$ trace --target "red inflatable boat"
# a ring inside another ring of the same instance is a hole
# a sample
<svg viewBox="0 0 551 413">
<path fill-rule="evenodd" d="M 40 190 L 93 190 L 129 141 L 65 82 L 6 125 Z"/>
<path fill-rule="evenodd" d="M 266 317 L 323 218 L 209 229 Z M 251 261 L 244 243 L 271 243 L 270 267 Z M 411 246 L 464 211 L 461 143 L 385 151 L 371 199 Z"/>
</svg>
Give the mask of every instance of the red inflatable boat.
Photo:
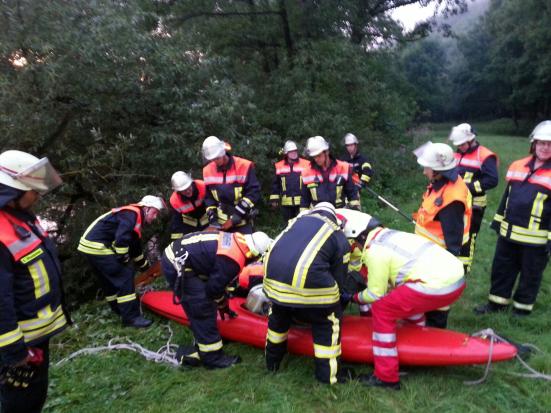
<svg viewBox="0 0 551 413">
<path fill-rule="evenodd" d="M 449 330 L 426 328 L 405 324 L 400 326 L 397 331 L 397 344 L 400 363 L 406 365 L 438 366 L 452 365 L 485 364 L 488 360 L 490 349 L 490 341 Z M 222 337 L 227 340 L 244 343 L 260 348 L 264 348 L 267 329 L 267 318 L 253 313 L 244 307 L 244 298 L 231 298 L 230 308 L 237 313 L 239 317 L 224 320 L 218 319 L 218 327 Z M 342 361 L 372 364 L 373 359 L 372 344 L 372 326 L 370 317 L 347 315 L 343 318 L 341 338 L 342 348 Z M 151 311 L 185 325 L 190 325 L 181 305 L 173 305 L 171 291 L 154 291 L 143 294 L 142 303 Z M 297 326 L 291 328 L 288 338 L 288 349 L 290 353 L 308 356 L 313 356 L 313 346 L 310 328 Z M 517 350 L 514 346 L 506 343 L 493 343 L 492 358 L 493 362 L 509 360 L 515 357 Z"/>
</svg>

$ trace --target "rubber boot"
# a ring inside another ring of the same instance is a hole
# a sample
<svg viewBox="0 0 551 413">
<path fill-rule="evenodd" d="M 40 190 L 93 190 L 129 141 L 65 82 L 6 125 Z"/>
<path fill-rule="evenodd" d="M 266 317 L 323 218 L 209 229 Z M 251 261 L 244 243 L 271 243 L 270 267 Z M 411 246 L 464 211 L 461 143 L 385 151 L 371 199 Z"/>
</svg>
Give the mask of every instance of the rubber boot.
<svg viewBox="0 0 551 413">
<path fill-rule="evenodd" d="M 201 360 L 198 351 L 195 346 L 179 346 L 176 352 L 175 357 L 182 366 L 197 367 L 201 365 Z"/>
<path fill-rule="evenodd" d="M 150 326 L 153 322 L 152 320 L 149 320 L 140 315 L 136 317 L 129 320 L 124 320 L 122 321 L 123 325 L 127 327 L 138 328 L 146 328 Z"/>
<path fill-rule="evenodd" d="M 387 382 L 381 380 L 373 374 L 361 375 L 357 379 L 364 385 L 372 387 L 380 387 L 395 390 L 400 390 L 401 386 L 399 381 L 397 382 Z"/>
<path fill-rule="evenodd" d="M 474 310 L 475 315 L 481 315 L 493 313 L 504 312 L 510 307 L 507 305 L 503 305 L 492 302 L 491 303 L 490 301 L 485 304 L 477 306 Z"/>
<path fill-rule="evenodd" d="M 447 323 L 449 311 L 441 311 L 435 310 L 437 311 L 432 311 L 425 313 L 426 321 L 426 326 L 431 327 L 444 329 L 447 327 Z"/>
<path fill-rule="evenodd" d="M 237 355 L 233 356 L 222 353 L 221 355 L 207 362 L 203 362 L 205 368 L 210 369 L 221 369 L 230 367 L 241 362 L 241 357 Z"/>
</svg>

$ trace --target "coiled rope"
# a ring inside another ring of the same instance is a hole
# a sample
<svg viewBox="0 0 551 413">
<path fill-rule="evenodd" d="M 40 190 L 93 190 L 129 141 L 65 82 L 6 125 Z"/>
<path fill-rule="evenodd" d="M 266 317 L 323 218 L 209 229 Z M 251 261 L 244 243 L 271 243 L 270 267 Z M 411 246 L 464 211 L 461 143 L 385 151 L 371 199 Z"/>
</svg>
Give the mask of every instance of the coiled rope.
<svg viewBox="0 0 551 413">
<path fill-rule="evenodd" d="M 471 381 L 464 381 L 464 385 L 478 385 L 485 382 L 491 369 L 494 344 L 502 342 L 513 345 L 518 349 L 520 346 L 541 353 L 543 352 L 537 347 L 528 343 L 523 343 L 519 346 L 500 336 L 494 332 L 492 328 L 488 328 L 472 334 L 472 336 L 490 340 L 490 346 L 488 355 L 488 359 L 483 376 L 480 379 Z M 508 374 L 519 377 L 535 379 L 542 379 L 547 381 L 551 381 L 551 376 L 537 371 L 527 364 L 520 356 L 517 350 L 516 358 L 520 363 L 529 373 L 521 373 L 507 372 Z"/>
<path fill-rule="evenodd" d="M 114 338 L 110 340 L 106 346 L 90 347 L 84 348 L 72 353 L 68 356 L 57 362 L 54 366 L 59 366 L 72 359 L 79 356 L 84 355 L 98 354 L 98 353 L 116 350 L 127 350 L 135 352 L 139 354 L 149 361 L 153 361 L 157 363 L 164 363 L 176 367 L 180 366 L 180 364 L 175 357 L 178 346 L 171 343 L 173 332 L 170 326 L 166 325 L 169 331 L 169 337 L 166 344 L 164 345 L 156 351 L 149 350 L 141 345 L 132 341 L 127 338 L 122 339 L 123 342 L 116 343 L 121 338 Z"/>
</svg>

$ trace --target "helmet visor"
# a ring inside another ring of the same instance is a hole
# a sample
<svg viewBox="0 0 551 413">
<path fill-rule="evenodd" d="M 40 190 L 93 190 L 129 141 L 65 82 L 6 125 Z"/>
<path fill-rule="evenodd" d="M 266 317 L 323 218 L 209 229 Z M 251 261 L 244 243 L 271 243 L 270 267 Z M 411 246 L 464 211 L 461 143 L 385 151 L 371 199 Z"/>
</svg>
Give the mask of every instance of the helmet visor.
<svg viewBox="0 0 551 413">
<path fill-rule="evenodd" d="M 42 158 L 35 164 L 23 171 L 13 176 L 13 178 L 32 189 L 43 195 L 47 194 L 62 184 L 63 181 L 55 169 L 51 164 L 47 158 Z"/>
</svg>

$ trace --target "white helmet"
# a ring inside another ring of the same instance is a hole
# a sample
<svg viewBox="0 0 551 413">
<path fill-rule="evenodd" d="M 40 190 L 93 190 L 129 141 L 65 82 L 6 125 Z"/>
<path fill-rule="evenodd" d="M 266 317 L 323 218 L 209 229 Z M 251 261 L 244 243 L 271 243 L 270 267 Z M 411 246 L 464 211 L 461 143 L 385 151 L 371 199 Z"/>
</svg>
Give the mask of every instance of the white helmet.
<svg viewBox="0 0 551 413">
<path fill-rule="evenodd" d="M 533 142 L 534 140 L 547 141 L 551 141 L 551 120 L 547 120 L 539 123 L 534 129 L 530 135 L 530 141 Z"/>
<path fill-rule="evenodd" d="M 244 237 L 246 243 L 249 249 L 253 255 L 258 256 L 264 255 L 272 243 L 273 241 L 266 233 L 259 231 L 249 234 L 245 234 Z"/>
<path fill-rule="evenodd" d="M 463 123 L 454 127 L 453 127 L 450 133 L 449 138 L 453 145 L 458 146 L 470 141 L 474 139 L 476 136 L 470 124 L 466 123 Z"/>
<path fill-rule="evenodd" d="M 418 148 L 414 152 L 417 157 L 417 161 L 421 166 L 430 168 L 435 171 L 445 171 L 453 169 L 457 163 L 452 149 L 449 145 L 442 143 L 437 143 L 427 142 L 427 143 Z"/>
<path fill-rule="evenodd" d="M 188 189 L 191 185 L 193 181 L 190 175 L 182 171 L 177 171 L 172 175 L 171 179 L 172 189 L 177 192 L 184 191 Z"/>
<path fill-rule="evenodd" d="M 306 151 L 308 155 L 312 157 L 316 156 L 325 151 L 329 149 L 329 143 L 321 136 L 316 136 L 308 138 L 306 145 Z"/>
<path fill-rule="evenodd" d="M 25 191 L 34 190 L 43 195 L 56 188 L 62 183 L 62 179 L 47 158 L 40 159 L 28 153 L 16 150 L 9 150 L 0 154 L 0 183 L 16 189 Z"/>
<path fill-rule="evenodd" d="M 334 216 L 336 216 L 336 211 L 334 205 L 329 202 L 319 202 L 321 203 L 316 204 L 312 210 L 311 212 L 327 212 L 333 215 Z"/>
<path fill-rule="evenodd" d="M 381 225 L 377 219 L 366 213 L 360 212 L 360 211 L 343 208 L 336 209 L 337 216 L 344 222 L 343 231 L 346 237 L 350 239 L 354 239 L 364 232 L 364 231 L 373 229 Z"/>
<path fill-rule="evenodd" d="M 351 133 L 347 133 L 344 137 L 343 140 L 343 144 L 346 145 L 358 144 L 359 143 L 358 139 L 355 135 Z"/>
<path fill-rule="evenodd" d="M 226 154 L 226 149 L 225 145 L 223 141 L 214 136 L 208 136 L 204 141 L 202 145 L 202 153 L 204 158 L 209 161 L 220 157 Z"/>
<path fill-rule="evenodd" d="M 138 204 L 138 205 L 147 207 L 151 207 L 156 209 L 160 211 L 164 209 L 165 207 L 165 203 L 163 199 L 159 197 L 151 195 L 147 195 L 142 198 Z"/>
<path fill-rule="evenodd" d="M 287 141 L 286 141 L 283 147 L 283 153 L 286 154 L 287 154 L 292 151 L 298 151 L 298 147 L 296 143 L 293 141 L 289 140 Z"/>
</svg>

